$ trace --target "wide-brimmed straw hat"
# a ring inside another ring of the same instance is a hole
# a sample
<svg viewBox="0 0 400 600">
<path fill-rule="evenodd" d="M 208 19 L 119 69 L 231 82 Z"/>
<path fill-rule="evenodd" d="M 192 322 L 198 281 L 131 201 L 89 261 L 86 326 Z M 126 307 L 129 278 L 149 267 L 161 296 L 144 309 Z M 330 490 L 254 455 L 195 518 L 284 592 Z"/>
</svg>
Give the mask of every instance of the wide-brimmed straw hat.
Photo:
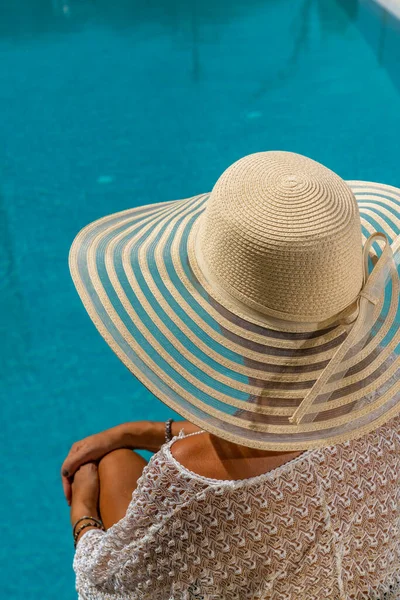
<svg viewBox="0 0 400 600">
<path fill-rule="evenodd" d="M 342 180 L 337 174 L 309 158 L 288 152 L 263 152 L 246 156 L 229 167 L 218 180 L 211 192 L 186 199 L 141 206 L 106 216 L 84 227 L 73 242 L 68 259 L 73 280 L 87 311 L 103 337 L 126 366 L 155 396 L 198 427 L 232 442 L 259 449 L 289 451 L 317 448 L 361 437 L 400 413 L 400 334 L 399 325 L 400 189 L 385 184 Z"/>
</svg>

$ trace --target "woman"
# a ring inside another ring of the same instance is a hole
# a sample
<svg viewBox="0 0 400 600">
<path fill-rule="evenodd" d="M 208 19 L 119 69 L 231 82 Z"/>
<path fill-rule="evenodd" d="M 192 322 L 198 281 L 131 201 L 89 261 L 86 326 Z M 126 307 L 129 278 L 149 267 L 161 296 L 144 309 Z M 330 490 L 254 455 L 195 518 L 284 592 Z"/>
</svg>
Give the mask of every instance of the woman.
<svg viewBox="0 0 400 600">
<path fill-rule="evenodd" d="M 398 529 L 400 453 L 399 308 L 400 190 L 384 185 L 345 181 L 312 159 L 286 152 L 264 152 L 243 157 L 224 172 L 209 195 L 137 208 L 105 217 L 81 230 L 70 251 L 70 271 L 84 305 L 103 337 L 124 363 L 154 394 L 186 419 L 165 432 L 163 423 L 143 422 L 123 424 L 74 444 L 63 465 L 63 482 L 74 528 L 76 587 L 80 598 L 185 599 L 394 599 L 400 596 L 400 533 Z M 132 450 L 140 447 L 155 452 L 148 464 Z"/>
</svg>

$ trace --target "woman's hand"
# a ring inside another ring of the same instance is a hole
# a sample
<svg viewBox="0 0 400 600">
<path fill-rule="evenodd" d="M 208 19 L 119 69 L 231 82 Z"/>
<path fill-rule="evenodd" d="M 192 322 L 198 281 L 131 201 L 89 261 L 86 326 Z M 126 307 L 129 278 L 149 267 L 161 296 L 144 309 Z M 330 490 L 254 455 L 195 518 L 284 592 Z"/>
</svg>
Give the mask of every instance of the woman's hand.
<svg viewBox="0 0 400 600">
<path fill-rule="evenodd" d="M 125 442 L 125 432 L 122 426 L 118 426 L 87 437 L 72 444 L 71 448 L 61 467 L 61 475 L 64 494 L 69 505 L 71 505 L 72 491 L 72 482 L 75 474 L 81 467 L 87 463 L 100 460 L 104 456 L 115 449 L 123 446 Z"/>
</svg>

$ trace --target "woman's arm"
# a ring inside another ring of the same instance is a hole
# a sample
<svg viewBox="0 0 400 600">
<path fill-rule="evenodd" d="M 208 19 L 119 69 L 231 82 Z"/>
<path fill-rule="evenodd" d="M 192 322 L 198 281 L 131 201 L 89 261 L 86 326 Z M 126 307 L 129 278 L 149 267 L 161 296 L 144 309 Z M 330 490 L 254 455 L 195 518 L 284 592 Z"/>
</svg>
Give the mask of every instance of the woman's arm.
<svg viewBox="0 0 400 600">
<path fill-rule="evenodd" d="M 121 447 L 127 447 L 131 449 L 139 449 L 146 450 L 157 453 L 165 442 L 165 421 L 135 421 L 124 423 L 108 430 L 112 435 L 115 441 L 113 449 Z M 171 431 L 173 437 L 179 434 L 180 430 L 184 430 L 185 435 L 199 431 L 201 428 L 187 421 L 181 420 L 172 422 Z"/>
<path fill-rule="evenodd" d="M 121 431 L 125 433 L 125 440 L 129 447 L 133 449 L 142 449 L 155 452 L 159 451 L 161 447 L 165 442 L 165 421 L 143 421 L 141 422 L 129 422 L 121 425 Z M 172 422 L 171 431 L 173 437 L 178 435 L 182 428 L 185 435 L 199 431 L 201 428 L 187 421 L 181 420 Z"/>
<path fill-rule="evenodd" d="M 61 467 L 61 474 L 65 497 L 69 503 L 71 499 L 71 482 L 76 471 L 85 463 L 98 460 L 113 450 L 120 448 L 139 449 L 158 452 L 165 441 L 165 421 L 134 421 L 121 424 L 99 433 L 87 437 L 73 444 Z M 193 433 L 201 429 L 188 421 L 181 420 L 172 422 L 171 432 L 173 436 L 178 435 L 182 428 L 185 434 Z"/>
</svg>

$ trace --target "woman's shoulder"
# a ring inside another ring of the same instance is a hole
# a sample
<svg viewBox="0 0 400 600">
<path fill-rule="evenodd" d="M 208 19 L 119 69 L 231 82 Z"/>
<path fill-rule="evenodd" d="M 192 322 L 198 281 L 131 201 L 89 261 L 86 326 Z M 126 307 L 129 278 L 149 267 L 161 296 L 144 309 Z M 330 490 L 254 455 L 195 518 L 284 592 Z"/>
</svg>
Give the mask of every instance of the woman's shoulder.
<svg viewBox="0 0 400 600">
<path fill-rule="evenodd" d="M 211 448 L 210 439 L 210 434 L 205 431 L 199 431 L 194 433 L 179 437 L 173 441 L 170 447 L 170 453 L 177 463 L 190 471 L 206 477 L 212 477 L 209 473 L 210 469 L 210 452 Z"/>
<path fill-rule="evenodd" d="M 305 451 L 285 452 L 267 452 L 234 444 L 204 431 L 200 431 L 177 439 L 170 445 L 170 451 L 173 458 L 180 466 L 199 476 L 220 481 L 235 481 L 252 478 L 269 472 L 302 455 Z"/>
<path fill-rule="evenodd" d="M 393 443 L 393 435 L 398 441 L 400 432 L 400 413 L 383 423 L 378 427 L 358 438 L 327 447 L 307 451 L 287 452 L 265 452 L 230 443 L 223 439 L 202 430 L 197 432 L 175 438 L 169 447 L 169 451 L 175 464 L 179 469 L 183 468 L 192 474 L 209 479 L 221 481 L 234 481 L 248 479 L 277 470 L 290 468 L 290 464 L 294 465 L 304 457 L 304 461 L 314 460 L 317 469 L 320 462 L 339 465 L 340 461 L 349 460 L 349 451 L 362 448 L 363 454 Z"/>
</svg>

